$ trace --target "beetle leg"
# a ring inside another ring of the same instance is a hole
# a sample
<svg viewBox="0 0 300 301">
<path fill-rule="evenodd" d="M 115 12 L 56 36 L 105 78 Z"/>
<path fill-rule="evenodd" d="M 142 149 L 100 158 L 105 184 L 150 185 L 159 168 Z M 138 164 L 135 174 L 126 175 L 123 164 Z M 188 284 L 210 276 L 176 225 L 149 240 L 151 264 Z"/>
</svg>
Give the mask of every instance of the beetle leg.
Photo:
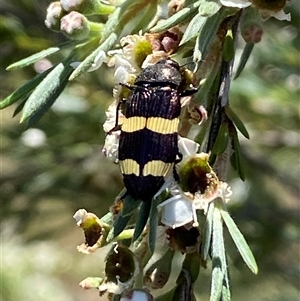
<svg viewBox="0 0 300 301">
<path fill-rule="evenodd" d="M 120 82 L 119 84 L 124 87 L 129 88 L 127 89 L 132 90 L 136 87 L 127 83 Z"/>
<path fill-rule="evenodd" d="M 116 131 L 121 130 L 121 125 L 118 124 L 119 114 L 120 106 L 126 102 L 126 99 L 125 98 L 120 101 L 119 102 L 116 108 L 116 116 L 115 125 L 112 129 L 108 131 L 106 135 L 110 135 L 112 132 Z"/>
<path fill-rule="evenodd" d="M 184 97 L 191 96 L 197 92 L 198 90 L 198 88 L 194 87 L 193 87 L 190 89 L 182 91 L 179 95 L 179 97 Z"/>
</svg>

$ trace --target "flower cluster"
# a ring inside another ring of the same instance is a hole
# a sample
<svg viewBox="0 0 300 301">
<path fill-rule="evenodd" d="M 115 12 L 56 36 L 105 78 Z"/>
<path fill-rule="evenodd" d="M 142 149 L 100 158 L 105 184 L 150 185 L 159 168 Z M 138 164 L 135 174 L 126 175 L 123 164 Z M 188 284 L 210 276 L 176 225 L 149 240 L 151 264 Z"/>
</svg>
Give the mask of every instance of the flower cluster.
<svg viewBox="0 0 300 301">
<path fill-rule="evenodd" d="M 46 17 L 45 24 L 51 30 L 60 32 L 67 36 L 68 38 L 78 40 L 82 40 L 93 37 L 101 38 L 101 31 L 103 30 L 104 24 L 89 21 L 85 16 L 94 15 L 104 15 L 111 14 L 115 10 L 114 6 L 105 4 L 98 0 L 62 0 L 60 1 L 52 2 L 47 9 L 47 13 Z"/>
<path fill-rule="evenodd" d="M 192 223 L 193 228 L 198 226 L 196 210 L 203 210 L 206 215 L 210 203 L 219 198 L 227 204 L 232 193 L 230 187 L 227 183 L 219 181 L 216 175 L 213 171 L 208 162 L 209 157 L 207 154 L 203 153 L 198 154 L 197 152 L 199 145 L 192 140 L 180 137 L 179 140 L 179 149 L 183 156 L 182 162 L 177 165 L 177 169 L 180 178 L 180 182 L 171 181 L 168 190 L 172 196 L 160 204 L 159 207 L 162 208 L 162 217 L 161 222 L 165 225 L 174 228 L 180 227 Z"/>
<path fill-rule="evenodd" d="M 78 224 L 84 231 L 86 242 L 77 248 L 80 252 L 89 253 L 114 241 L 110 251 L 106 258 L 105 278 L 88 278 L 80 284 L 85 288 L 97 287 L 101 295 L 121 294 L 123 301 L 132 300 L 154 300 L 149 291 L 140 289 L 132 290 L 133 285 L 142 287 L 141 282 L 150 289 L 163 288 L 169 279 L 174 252 L 178 251 L 187 255 L 196 254 L 199 258 L 202 241 L 199 215 L 208 216 L 209 211 L 215 204 L 226 207 L 232 193 L 229 185 L 219 179 L 210 163 L 210 154 L 199 151 L 200 145 L 191 139 L 178 135 L 178 147 L 182 157 L 180 162 L 175 165 L 174 174 L 168 174 L 163 185 L 153 198 L 157 217 L 155 250 L 159 255 L 154 262 L 150 261 L 141 269 L 141 263 L 149 254 L 150 236 L 152 231 L 149 218 L 148 224 L 141 230 L 138 242 L 129 248 L 115 241 L 134 237 L 133 228 L 126 229 L 126 224 L 138 205 L 128 213 L 123 212 L 125 202 L 121 197 L 116 199 L 116 205 L 111 207 L 109 215 L 100 219 L 96 216 L 81 209 L 74 216 Z M 140 30 L 138 34 L 124 35 L 125 29 L 121 32 L 118 46 L 108 51 L 99 51 L 88 71 L 94 71 L 104 63 L 114 68 L 115 86 L 113 90 L 114 100 L 106 112 L 107 119 L 103 126 L 106 136 L 103 154 L 114 162 L 118 163 L 118 151 L 122 124 L 124 120 L 124 104 L 130 93 L 129 86 L 133 85 L 138 74 L 147 67 L 180 52 L 180 44 L 187 28 L 186 24 L 180 24 L 159 33 L 144 33 Z M 103 25 L 89 21 L 85 15 L 107 13 L 111 13 L 115 7 L 105 5 L 99 1 L 86 0 L 62 1 L 50 4 L 45 24 L 51 29 L 60 31 L 70 38 L 82 40 L 94 36 L 93 32 L 101 36 Z M 240 24 L 242 35 L 246 42 L 256 43 L 260 41 L 263 32 L 261 21 L 273 16 L 281 20 L 289 20 L 290 16 L 282 11 L 287 1 L 241 0 L 220 0 L 222 6 L 233 7 L 238 11 L 244 8 Z M 210 117 L 202 104 L 194 107 L 190 105 L 190 98 L 182 100 L 181 105 L 187 108 L 188 122 L 197 126 Z M 179 1 L 170 1 L 169 12 L 175 13 L 181 10 Z M 187 72 L 185 85 L 198 84 L 201 80 L 195 78 Z M 119 220 L 124 227 L 116 234 L 114 233 L 116 224 Z M 214 66 L 207 69 L 215 70 L 220 67 L 220 60 L 214 59 Z M 181 274 L 185 281 L 190 281 L 187 272 L 183 269 Z M 165 14 L 166 8 L 160 5 L 161 10 L 156 16 Z M 211 74 L 204 72 L 205 76 L 200 76 L 203 83 Z M 221 50 L 214 44 L 211 48 L 215 50 Z M 211 85 L 207 79 L 205 85 Z M 211 62 L 209 56 L 206 62 Z M 228 139 L 225 144 L 229 145 Z"/>
</svg>

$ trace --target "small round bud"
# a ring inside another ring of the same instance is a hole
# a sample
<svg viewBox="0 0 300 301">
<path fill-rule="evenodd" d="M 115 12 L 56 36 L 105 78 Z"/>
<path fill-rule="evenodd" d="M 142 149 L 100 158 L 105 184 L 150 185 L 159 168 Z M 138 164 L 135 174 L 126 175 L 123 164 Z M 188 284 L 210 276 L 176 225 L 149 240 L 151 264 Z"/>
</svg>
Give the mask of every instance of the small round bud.
<svg viewBox="0 0 300 301">
<path fill-rule="evenodd" d="M 241 34 L 244 39 L 247 43 L 257 43 L 261 41 L 262 33 L 263 35 L 263 30 L 262 26 L 261 19 L 257 10 L 256 10 L 251 7 L 247 8 L 243 12 L 241 19 Z"/>
<path fill-rule="evenodd" d="M 115 9 L 115 7 L 110 5 L 103 4 L 100 0 L 61 0 L 61 5 L 65 11 L 69 12 L 74 11 L 75 11 L 79 12 L 85 15 L 96 15 L 94 14 L 104 15 L 111 14 Z"/>
<path fill-rule="evenodd" d="M 92 36 L 96 36 L 99 37 L 101 36 L 101 32 L 103 28 L 103 24 L 92 22 L 89 21 L 85 16 L 80 13 L 73 11 L 72 11 L 61 19 L 61 26 L 60 28 L 62 33 L 71 39 L 80 40 L 86 39 Z"/>
<path fill-rule="evenodd" d="M 103 278 L 97 277 L 88 277 L 80 282 L 79 285 L 81 287 L 84 289 L 98 288 L 103 282 Z"/>
<path fill-rule="evenodd" d="M 153 51 L 163 51 L 167 53 L 169 55 L 175 52 L 178 48 L 182 35 L 178 27 L 174 27 L 165 32 L 161 33 L 154 33 L 146 34 L 145 36 L 147 40 L 151 43 Z"/>
<path fill-rule="evenodd" d="M 53 2 L 48 6 L 47 11 L 47 13 L 45 22 L 45 26 L 54 31 L 60 31 L 60 21 L 62 17 L 63 17 L 65 13 L 63 10 L 59 1 L 55 1 L 57 2 Z"/>
<path fill-rule="evenodd" d="M 261 36 L 262 38 L 263 31 L 262 27 L 258 26 L 256 25 L 258 24 L 249 24 L 249 26 L 243 29 L 242 36 L 244 38 L 245 42 L 250 43 L 259 43 L 261 40 Z"/>
<path fill-rule="evenodd" d="M 90 30 L 89 22 L 85 16 L 77 12 L 73 11 L 72 12 L 68 14 L 61 19 L 61 24 L 60 28 L 62 33 L 68 37 L 72 39 L 80 40 L 83 39 L 88 38 Z"/>
</svg>

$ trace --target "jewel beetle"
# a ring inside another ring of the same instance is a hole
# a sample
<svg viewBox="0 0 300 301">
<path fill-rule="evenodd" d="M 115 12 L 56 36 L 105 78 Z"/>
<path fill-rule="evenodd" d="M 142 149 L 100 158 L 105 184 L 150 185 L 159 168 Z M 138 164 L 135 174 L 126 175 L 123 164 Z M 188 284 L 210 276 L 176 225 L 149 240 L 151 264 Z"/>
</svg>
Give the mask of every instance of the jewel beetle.
<svg viewBox="0 0 300 301">
<path fill-rule="evenodd" d="M 123 176 L 123 181 L 128 193 L 135 199 L 139 199 L 143 201 L 151 201 L 152 197 L 157 193 L 163 184 L 166 176 L 173 171 L 176 161 L 180 156 L 178 148 L 178 132 L 179 118 L 181 110 L 181 97 L 191 95 L 198 90 L 193 87 L 190 89 L 181 91 L 183 85 L 184 79 L 180 71 L 180 67 L 178 63 L 171 59 L 163 59 L 153 65 L 146 67 L 137 77 L 133 85 L 121 83 L 121 85 L 125 86 L 131 90 L 129 97 L 125 100 L 124 111 L 125 118 L 121 126 L 121 131 L 119 145 L 119 163 L 121 172 Z"/>
</svg>

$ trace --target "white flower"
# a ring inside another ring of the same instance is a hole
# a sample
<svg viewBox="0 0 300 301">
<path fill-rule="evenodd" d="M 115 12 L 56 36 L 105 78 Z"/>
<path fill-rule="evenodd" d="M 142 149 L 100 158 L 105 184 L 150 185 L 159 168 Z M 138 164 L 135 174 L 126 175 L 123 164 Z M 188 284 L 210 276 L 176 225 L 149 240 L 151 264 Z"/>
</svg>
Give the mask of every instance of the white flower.
<svg viewBox="0 0 300 301">
<path fill-rule="evenodd" d="M 169 192 L 174 195 L 165 201 L 158 205 L 158 208 L 162 208 L 161 218 L 161 222 L 166 226 L 173 228 L 177 228 L 190 223 L 193 221 L 193 225 L 194 227 L 198 226 L 195 204 L 189 199 L 185 196 L 178 185 L 174 183 L 174 185 L 169 188 Z"/>
<path fill-rule="evenodd" d="M 270 18 L 271 17 L 273 17 L 281 21 L 287 20 L 285 21 L 291 21 L 291 17 L 290 13 L 286 13 L 282 10 L 275 12 L 270 10 L 264 9 L 260 9 L 259 12 L 260 15 L 262 20 L 264 21 Z"/>
<path fill-rule="evenodd" d="M 154 52 L 148 55 L 147 56 L 143 62 L 142 67 L 142 69 L 144 69 L 149 66 L 155 64 L 161 60 L 163 59 L 167 59 L 169 57 L 167 53 L 165 51 L 161 50 L 159 51 L 152 51 Z"/>
<path fill-rule="evenodd" d="M 195 154 L 196 154 L 199 149 L 200 145 L 194 141 L 190 139 L 179 136 L 178 143 L 178 147 L 181 154 L 185 157 Z"/>
<path fill-rule="evenodd" d="M 106 112 L 106 116 L 107 118 L 103 125 L 103 128 L 106 133 L 107 133 L 115 127 L 116 121 L 117 104 L 115 102 L 109 106 Z"/>
<path fill-rule="evenodd" d="M 227 183 L 219 181 L 215 175 L 214 186 L 212 188 L 208 186 L 204 193 L 198 192 L 194 193 L 184 192 L 178 183 L 172 177 L 166 180 L 166 182 L 162 189 L 167 189 L 172 196 L 157 206 L 162 209 L 161 222 L 166 226 L 173 228 L 175 228 L 192 223 L 193 228 L 194 227 L 198 226 L 197 215 L 196 210 L 204 210 L 205 215 L 208 209 L 209 203 L 219 198 L 223 199 L 223 202 L 227 203 L 232 193 L 230 187 Z M 178 143 L 181 154 L 182 153 L 184 160 L 188 160 L 191 158 L 195 158 L 202 155 L 196 154 L 199 148 L 199 144 L 187 138 L 179 137 L 179 141 Z M 212 176 L 208 172 L 207 177 Z M 178 163 L 179 167 L 183 163 Z M 205 158 L 204 153 L 202 156 Z"/>
<path fill-rule="evenodd" d="M 105 52 L 101 50 L 97 55 L 94 60 L 91 67 L 88 70 L 88 72 L 91 72 L 96 70 L 101 67 L 102 64 L 107 62 L 107 57 Z"/>
<path fill-rule="evenodd" d="M 95 58 L 91 66 L 87 71 L 90 72 L 92 72 L 96 70 L 101 67 L 103 63 L 107 63 L 107 57 L 105 52 L 103 51 L 99 51 L 99 52 Z M 70 66 L 74 69 L 75 69 L 83 62 L 77 61 L 73 61 L 75 62 L 70 63 Z"/>
<path fill-rule="evenodd" d="M 105 141 L 104 148 L 103 146 L 102 152 L 105 156 L 111 160 L 116 163 L 118 163 L 118 154 L 119 142 L 121 131 L 116 131 L 111 133 L 106 136 Z"/>
<path fill-rule="evenodd" d="M 136 72 L 132 65 L 131 65 L 129 61 L 118 55 L 116 55 L 115 58 L 115 70 L 114 75 L 115 81 L 117 84 L 122 83 L 126 83 L 129 79 L 131 74 Z"/>
<path fill-rule="evenodd" d="M 228 7 L 232 7 L 243 8 L 250 6 L 252 3 L 250 1 L 244 0 L 220 0 L 221 4 Z"/>
<path fill-rule="evenodd" d="M 223 202 L 228 203 L 230 200 L 230 196 L 232 195 L 232 191 L 230 186 L 225 182 L 220 181 L 219 186 L 216 192 L 217 193 L 212 194 L 211 196 L 207 197 L 202 194 L 198 193 L 196 193 L 193 200 L 195 204 L 196 209 L 200 209 L 204 210 L 205 215 L 206 214 L 208 209 L 209 203 L 210 203 L 218 198 L 220 198 Z"/>
<path fill-rule="evenodd" d="M 121 132 L 121 130 L 115 127 L 121 125 L 124 117 L 120 110 L 117 110 L 117 102 L 115 102 L 111 105 L 110 105 L 106 113 L 107 118 L 103 126 L 104 131 L 107 133 L 104 146 L 102 150 L 102 153 L 107 157 L 113 161 L 113 162 L 118 163 L 118 154 L 119 140 Z"/>
<path fill-rule="evenodd" d="M 134 290 L 127 294 L 127 296 L 122 297 L 120 301 L 149 301 L 154 300 L 152 296 L 144 291 L 136 290 Z"/>
<path fill-rule="evenodd" d="M 142 64 L 144 60 L 147 55 L 148 54 L 152 53 L 152 47 L 149 41 L 147 41 L 145 36 L 144 35 L 143 36 L 141 31 L 140 30 L 139 35 L 129 35 L 125 37 L 120 40 L 120 43 L 123 48 L 123 54 L 124 58 L 128 60 L 133 67 L 137 70 L 140 70 Z"/>
</svg>

